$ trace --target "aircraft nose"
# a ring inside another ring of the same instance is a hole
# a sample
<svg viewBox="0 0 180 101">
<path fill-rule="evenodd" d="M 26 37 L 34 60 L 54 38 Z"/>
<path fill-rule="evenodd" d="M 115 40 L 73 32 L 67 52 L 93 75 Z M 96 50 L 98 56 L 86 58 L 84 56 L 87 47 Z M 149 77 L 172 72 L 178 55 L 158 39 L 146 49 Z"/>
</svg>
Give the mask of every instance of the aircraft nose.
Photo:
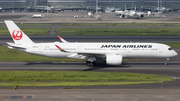
<svg viewBox="0 0 180 101">
<path fill-rule="evenodd" d="M 177 56 L 179 54 L 175 51 L 173 52 L 174 56 Z"/>
</svg>

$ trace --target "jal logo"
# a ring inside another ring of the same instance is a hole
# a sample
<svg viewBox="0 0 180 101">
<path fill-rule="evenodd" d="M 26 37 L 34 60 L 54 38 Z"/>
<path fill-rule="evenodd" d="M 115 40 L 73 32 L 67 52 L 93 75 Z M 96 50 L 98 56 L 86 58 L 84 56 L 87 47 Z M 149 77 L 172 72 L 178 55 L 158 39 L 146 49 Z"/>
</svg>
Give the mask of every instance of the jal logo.
<svg viewBox="0 0 180 101">
<path fill-rule="evenodd" d="M 18 40 L 22 39 L 23 35 L 22 31 L 18 29 L 14 30 L 12 34 L 13 38 L 13 39 Z"/>
</svg>

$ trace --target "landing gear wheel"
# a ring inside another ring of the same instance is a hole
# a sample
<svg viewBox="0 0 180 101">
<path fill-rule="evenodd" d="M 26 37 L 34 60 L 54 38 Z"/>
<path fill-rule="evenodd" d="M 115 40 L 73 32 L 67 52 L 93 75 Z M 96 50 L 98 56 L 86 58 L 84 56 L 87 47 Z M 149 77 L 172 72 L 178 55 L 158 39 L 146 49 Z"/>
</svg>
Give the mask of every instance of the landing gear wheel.
<svg viewBox="0 0 180 101">
<path fill-rule="evenodd" d="M 88 67 L 91 67 L 91 63 L 92 62 L 88 61 L 86 63 Z"/>
<path fill-rule="evenodd" d="M 168 64 L 168 62 L 169 58 L 166 58 L 165 61 L 164 65 L 167 66 Z"/>
<path fill-rule="evenodd" d="M 96 65 L 95 60 L 94 62 L 88 61 L 86 63 L 88 67 L 95 67 Z"/>
<path fill-rule="evenodd" d="M 96 66 L 96 62 L 94 62 L 96 61 L 92 62 L 92 67 L 95 67 Z"/>
</svg>

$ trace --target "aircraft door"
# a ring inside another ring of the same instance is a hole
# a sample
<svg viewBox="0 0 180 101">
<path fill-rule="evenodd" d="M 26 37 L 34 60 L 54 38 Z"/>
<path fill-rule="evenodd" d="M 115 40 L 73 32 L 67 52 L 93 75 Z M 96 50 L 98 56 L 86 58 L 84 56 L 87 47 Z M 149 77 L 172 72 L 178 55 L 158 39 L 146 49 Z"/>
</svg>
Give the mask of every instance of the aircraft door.
<svg viewBox="0 0 180 101">
<path fill-rule="evenodd" d="M 39 53 L 42 53 L 43 51 L 43 46 L 39 46 Z"/>
<path fill-rule="evenodd" d="M 163 53 L 163 49 L 162 46 L 159 46 L 159 53 Z"/>
<path fill-rule="evenodd" d="M 81 46 L 78 46 L 77 49 L 77 51 L 81 51 Z"/>
</svg>

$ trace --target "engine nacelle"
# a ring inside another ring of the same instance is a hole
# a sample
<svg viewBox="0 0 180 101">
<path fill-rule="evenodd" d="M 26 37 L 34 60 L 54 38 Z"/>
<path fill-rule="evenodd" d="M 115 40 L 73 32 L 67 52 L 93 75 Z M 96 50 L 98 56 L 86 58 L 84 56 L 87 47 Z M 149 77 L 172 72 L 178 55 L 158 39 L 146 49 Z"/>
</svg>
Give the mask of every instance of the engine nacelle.
<svg viewBox="0 0 180 101">
<path fill-rule="evenodd" d="M 121 65 L 123 59 L 121 55 L 117 54 L 106 54 L 106 64 L 111 65 Z"/>
<path fill-rule="evenodd" d="M 123 14 L 119 16 L 121 17 L 119 18 L 125 18 L 125 15 Z"/>
<path fill-rule="evenodd" d="M 144 17 L 143 13 L 141 16 L 140 14 L 140 18 L 143 18 Z"/>
</svg>

